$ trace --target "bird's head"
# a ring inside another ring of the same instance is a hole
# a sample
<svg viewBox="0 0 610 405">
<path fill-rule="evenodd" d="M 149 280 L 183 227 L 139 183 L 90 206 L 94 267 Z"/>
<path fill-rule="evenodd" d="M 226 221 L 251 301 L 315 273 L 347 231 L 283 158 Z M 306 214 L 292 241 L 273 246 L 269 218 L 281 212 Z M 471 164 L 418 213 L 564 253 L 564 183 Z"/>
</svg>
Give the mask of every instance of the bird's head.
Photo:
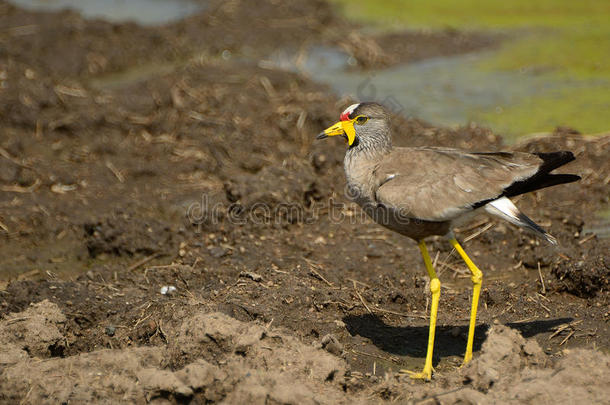
<svg viewBox="0 0 610 405">
<path fill-rule="evenodd" d="M 380 104 L 373 102 L 364 102 L 349 106 L 340 116 L 340 121 L 325 130 L 318 135 L 316 139 L 323 139 L 332 136 L 342 136 L 347 141 L 349 148 L 354 148 L 362 144 L 365 144 L 372 147 L 379 146 L 383 147 L 391 145 L 390 132 L 389 116 L 385 108 Z"/>
</svg>

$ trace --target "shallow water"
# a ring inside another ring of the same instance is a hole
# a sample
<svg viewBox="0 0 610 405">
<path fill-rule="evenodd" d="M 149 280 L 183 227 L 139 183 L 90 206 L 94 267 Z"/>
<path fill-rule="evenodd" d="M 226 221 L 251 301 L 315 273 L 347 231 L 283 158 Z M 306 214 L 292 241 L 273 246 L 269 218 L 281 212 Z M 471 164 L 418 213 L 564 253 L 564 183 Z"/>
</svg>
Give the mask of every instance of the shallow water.
<svg viewBox="0 0 610 405">
<path fill-rule="evenodd" d="M 57 10 L 69 8 L 82 13 L 84 17 L 101 18 L 115 22 L 133 21 L 143 25 L 157 25 L 180 19 L 204 9 L 204 3 L 187 0 L 9 0 L 14 4 L 27 9 L 44 11 Z"/>
<path fill-rule="evenodd" d="M 473 121 L 486 124 L 483 114 L 502 114 L 504 109 L 542 94 L 552 94 L 582 86 L 578 82 L 547 77 L 525 70 L 517 72 L 484 70 L 479 67 L 482 61 L 490 57 L 494 51 L 485 51 L 456 56 L 434 58 L 408 64 L 403 64 L 384 69 L 364 71 L 351 68 L 356 63 L 351 57 L 339 49 L 324 47 L 313 47 L 307 55 L 297 55 L 284 51 L 275 53 L 264 63 L 285 69 L 303 72 L 315 80 L 328 84 L 340 96 L 348 96 L 358 100 L 379 101 L 408 117 L 416 117 L 438 125 L 457 126 Z M 508 133 L 513 140 L 520 134 Z"/>
</svg>

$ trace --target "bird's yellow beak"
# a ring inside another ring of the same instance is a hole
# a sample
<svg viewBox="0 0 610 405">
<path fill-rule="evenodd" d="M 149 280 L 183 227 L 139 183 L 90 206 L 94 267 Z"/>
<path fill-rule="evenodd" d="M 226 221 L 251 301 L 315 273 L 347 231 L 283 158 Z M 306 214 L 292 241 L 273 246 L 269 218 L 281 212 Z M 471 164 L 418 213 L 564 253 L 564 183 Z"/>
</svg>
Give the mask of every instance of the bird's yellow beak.
<svg viewBox="0 0 610 405">
<path fill-rule="evenodd" d="M 354 125 L 355 119 L 351 119 L 353 120 L 340 121 L 325 130 L 317 135 L 317 139 L 323 139 L 328 137 L 333 136 L 341 135 L 345 137 L 350 147 L 353 144 L 355 139 L 355 130 Z"/>
</svg>

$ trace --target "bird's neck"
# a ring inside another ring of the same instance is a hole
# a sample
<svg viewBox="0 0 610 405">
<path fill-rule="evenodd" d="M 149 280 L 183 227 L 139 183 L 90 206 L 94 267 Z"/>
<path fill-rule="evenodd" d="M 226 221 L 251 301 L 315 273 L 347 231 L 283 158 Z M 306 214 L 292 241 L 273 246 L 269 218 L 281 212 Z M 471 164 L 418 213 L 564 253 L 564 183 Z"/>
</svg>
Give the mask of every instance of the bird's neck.
<svg viewBox="0 0 610 405">
<path fill-rule="evenodd" d="M 355 159 L 374 160 L 379 159 L 392 151 L 392 143 L 389 131 L 382 131 L 382 132 L 371 134 L 357 138 L 357 140 L 353 145 L 349 147 L 346 153 L 346 158 Z"/>
<path fill-rule="evenodd" d="M 349 148 L 345 155 L 344 164 L 344 168 L 349 189 L 358 190 L 352 193 L 365 199 L 371 196 L 372 191 L 370 188 L 373 183 L 372 181 L 375 169 L 383 158 L 392 151 L 391 139 L 388 137 L 382 140 L 378 139 L 372 143 L 369 136 L 366 141 L 360 140 L 359 144 Z M 353 198 L 349 198 L 358 202 L 358 198 Z"/>
</svg>

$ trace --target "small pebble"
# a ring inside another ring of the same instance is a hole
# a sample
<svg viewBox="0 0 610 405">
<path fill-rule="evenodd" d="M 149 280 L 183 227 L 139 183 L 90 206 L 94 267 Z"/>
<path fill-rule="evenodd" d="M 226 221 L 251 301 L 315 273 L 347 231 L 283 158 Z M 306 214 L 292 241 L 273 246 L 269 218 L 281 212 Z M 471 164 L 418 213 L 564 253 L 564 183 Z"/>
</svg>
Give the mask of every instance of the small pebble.
<svg viewBox="0 0 610 405">
<path fill-rule="evenodd" d="M 107 335 L 111 337 L 115 335 L 116 329 L 114 326 L 107 326 L 105 329 L 106 336 Z"/>
<path fill-rule="evenodd" d="M 321 343 L 322 347 L 328 352 L 337 356 L 341 356 L 343 351 L 343 347 L 335 337 L 331 334 L 327 334 L 322 338 Z"/>
<path fill-rule="evenodd" d="M 254 281 L 257 282 L 259 282 L 263 280 L 262 276 L 256 273 L 241 271 L 239 275 L 240 278 L 249 278 Z"/>
<path fill-rule="evenodd" d="M 318 236 L 314 241 L 315 244 L 320 244 L 322 245 L 327 243 L 325 238 L 322 236 Z"/>
<path fill-rule="evenodd" d="M 163 295 L 168 295 L 173 293 L 176 291 L 176 287 L 174 286 L 163 286 L 162 288 L 161 286 L 160 293 Z"/>
<path fill-rule="evenodd" d="M 346 326 L 346 324 L 341 320 L 335 320 L 334 323 L 340 328 L 345 328 Z"/>
<path fill-rule="evenodd" d="M 226 255 L 227 254 L 227 250 L 225 248 L 218 246 L 214 247 L 212 247 L 209 251 L 210 255 L 211 255 L 216 258 L 220 258 Z"/>
</svg>

